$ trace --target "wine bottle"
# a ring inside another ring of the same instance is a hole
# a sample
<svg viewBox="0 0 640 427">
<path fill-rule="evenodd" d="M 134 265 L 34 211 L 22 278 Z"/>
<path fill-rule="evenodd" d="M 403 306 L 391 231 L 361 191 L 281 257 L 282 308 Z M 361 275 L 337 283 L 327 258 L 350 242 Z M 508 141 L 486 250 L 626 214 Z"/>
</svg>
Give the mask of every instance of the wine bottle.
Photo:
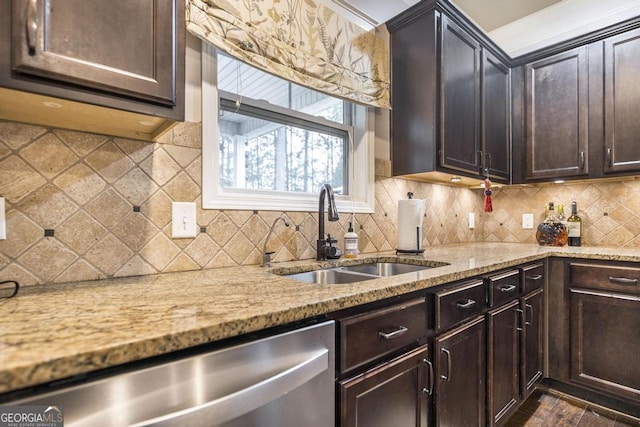
<svg viewBox="0 0 640 427">
<path fill-rule="evenodd" d="M 553 202 L 549 202 L 548 209 L 545 209 L 545 215 L 546 217 L 544 221 L 538 225 L 536 233 L 536 239 L 539 245 L 558 246 L 564 246 L 567 244 L 568 236 L 567 228 L 564 224 L 560 223 L 555 215 Z"/>
<path fill-rule="evenodd" d="M 581 234 L 582 224 L 580 216 L 578 216 L 577 211 L 577 202 L 573 201 L 571 205 L 571 216 L 567 219 L 568 237 L 568 246 L 581 246 Z"/>
</svg>

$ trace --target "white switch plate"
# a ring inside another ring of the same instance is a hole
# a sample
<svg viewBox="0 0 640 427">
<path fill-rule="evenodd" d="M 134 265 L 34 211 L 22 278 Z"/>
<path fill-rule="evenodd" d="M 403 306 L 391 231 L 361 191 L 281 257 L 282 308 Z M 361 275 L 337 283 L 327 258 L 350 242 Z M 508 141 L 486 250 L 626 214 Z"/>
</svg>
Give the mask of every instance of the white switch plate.
<svg viewBox="0 0 640 427">
<path fill-rule="evenodd" d="M 522 228 L 525 229 L 533 229 L 533 214 L 529 213 L 525 213 L 523 214 L 522 215 Z"/>
<path fill-rule="evenodd" d="M 191 238 L 196 237 L 197 230 L 196 215 L 196 202 L 172 202 L 172 238 Z"/>
<path fill-rule="evenodd" d="M 6 222 L 5 203 L 5 199 L 4 197 L 0 197 L 0 240 L 4 240 L 7 238 L 6 235 Z"/>
<path fill-rule="evenodd" d="M 474 229 L 475 227 L 475 214 L 472 212 L 471 211 L 468 215 L 468 219 L 469 229 Z"/>
</svg>

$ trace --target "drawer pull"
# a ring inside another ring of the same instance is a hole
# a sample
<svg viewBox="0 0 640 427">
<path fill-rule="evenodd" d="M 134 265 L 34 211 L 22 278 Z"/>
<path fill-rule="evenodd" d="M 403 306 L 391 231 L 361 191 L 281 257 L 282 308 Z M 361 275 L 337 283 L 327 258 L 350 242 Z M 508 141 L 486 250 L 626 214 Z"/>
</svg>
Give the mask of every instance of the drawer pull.
<svg viewBox="0 0 640 427">
<path fill-rule="evenodd" d="M 429 360 L 425 359 L 423 359 L 423 363 L 428 366 L 428 374 L 429 378 L 428 383 L 429 384 L 428 388 L 423 388 L 423 393 L 430 396 L 433 392 L 434 384 L 434 374 L 433 365 Z"/>
<path fill-rule="evenodd" d="M 616 284 L 625 285 L 637 285 L 638 283 L 638 279 L 632 279 L 621 277 L 608 277 L 609 281 Z"/>
<path fill-rule="evenodd" d="M 462 309 L 467 309 L 473 307 L 476 303 L 477 302 L 471 299 L 467 299 L 466 301 L 462 302 L 457 302 L 457 306 Z"/>
<path fill-rule="evenodd" d="M 447 356 L 447 374 L 445 375 L 441 375 L 441 379 L 446 382 L 450 381 L 451 375 L 451 366 L 452 364 L 450 351 L 445 348 L 441 348 L 441 352 L 446 354 Z"/>
<path fill-rule="evenodd" d="M 526 279 L 529 280 L 537 281 L 541 279 L 542 279 L 543 276 L 539 274 L 535 274 L 537 275 L 530 275 L 526 276 Z"/>
<path fill-rule="evenodd" d="M 516 286 L 512 284 L 510 285 L 504 285 L 500 286 L 500 291 L 503 292 L 510 292 L 516 289 Z"/>
<path fill-rule="evenodd" d="M 398 326 L 400 327 L 396 330 L 392 332 L 387 333 L 381 332 L 379 332 L 378 336 L 386 340 L 389 340 L 397 338 L 405 334 L 408 330 L 409 329 L 403 326 Z"/>
</svg>

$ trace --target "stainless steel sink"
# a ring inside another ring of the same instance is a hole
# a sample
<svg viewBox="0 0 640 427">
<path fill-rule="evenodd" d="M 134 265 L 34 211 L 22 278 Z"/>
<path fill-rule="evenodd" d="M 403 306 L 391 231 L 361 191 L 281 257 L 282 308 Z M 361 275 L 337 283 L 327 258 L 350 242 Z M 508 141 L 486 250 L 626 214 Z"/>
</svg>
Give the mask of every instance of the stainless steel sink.
<svg viewBox="0 0 640 427">
<path fill-rule="evenodd" d="M 360 274 L 342 270 L 340 267 L 335 269 L 326 269 L 286 275 L 284 277 L 292 278 L 293 279 L 316 284 L 344 284 L 374 279 L 378 277 L 374 275 Z"/>
<path fill-rule="evenodd" d="M 432 268 L 433 267 L 408 264 L 389 262 L 379 262 L 377 263 L 371 263 L 342 267 L 343 270 L 368 274 L 379 276 L 390 276 L 407 273 L 420 271 Z"/>
</svg>

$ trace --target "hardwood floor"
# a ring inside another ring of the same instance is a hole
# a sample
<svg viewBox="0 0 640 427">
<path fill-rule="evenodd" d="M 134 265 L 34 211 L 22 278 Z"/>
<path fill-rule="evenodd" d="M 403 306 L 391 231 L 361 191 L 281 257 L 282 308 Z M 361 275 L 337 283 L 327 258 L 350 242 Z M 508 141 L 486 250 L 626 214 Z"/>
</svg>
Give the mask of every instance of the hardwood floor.
<svg viewBox="0 0 640 427">
<path fill-rule="evenodd" d="M 590 407 L 585 402 L 569 400 L 562 397 L 536 390 L 510 419 L 506 422 L 505 427 L 613 427 L 640 426 L 640 422 L 614 413 L 599 413 L 597 408 Z"/>
</svg>

